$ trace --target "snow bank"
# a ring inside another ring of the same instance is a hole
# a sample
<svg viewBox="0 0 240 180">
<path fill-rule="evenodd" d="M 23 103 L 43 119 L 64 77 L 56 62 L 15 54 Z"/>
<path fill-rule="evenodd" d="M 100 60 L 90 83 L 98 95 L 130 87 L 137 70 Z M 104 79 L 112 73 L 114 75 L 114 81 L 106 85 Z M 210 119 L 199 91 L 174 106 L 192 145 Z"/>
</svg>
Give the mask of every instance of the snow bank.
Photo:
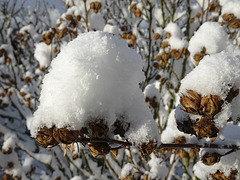
<svg viewBox="0 0 240 180">
<path fill-rule="evenodd" d="M 124 40 L 119 40 L 116 36 L 106 34 L 98 31 L 81 34 L 74 40 L 68 44 L 52 62 L 49 74 L 44 77 L 40 101 L 40 105 L 35 113 L 30 129 L 33 137 L 36 137 L 38 130 L 46 125 L 49 129 L 53 126 L 60 128 L 67 127 L 72 130 L 79 130 L 95 119 L 104 119 L 104 123 L 108 125 L 109 129 L 109 133 L 113 131 L 112 126 L 118 117 L 125 117 L 121 120 L 131 124 L 126 134 L 126 138 L 133 142 L 139 143 L 148 141 L 150 139 L 156 139 L 158 136 L 157 124 L 153 121 L 151 113 L 144 101 L 144 96 L 138 85 L 144 78 L 142 71 L 142 62 L 140 56 L 133 50 L 129 48 Z"/>
</svg>

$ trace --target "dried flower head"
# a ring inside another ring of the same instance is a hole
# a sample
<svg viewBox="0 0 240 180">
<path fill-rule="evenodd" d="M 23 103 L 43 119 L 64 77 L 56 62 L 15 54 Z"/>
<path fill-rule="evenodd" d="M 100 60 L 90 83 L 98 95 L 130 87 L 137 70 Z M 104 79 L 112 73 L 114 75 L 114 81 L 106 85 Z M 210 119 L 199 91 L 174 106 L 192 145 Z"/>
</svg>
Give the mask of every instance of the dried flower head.
<svg viewBox="0 0 240 180">
<path fill-rule="evenodd" d="M 219 96 L 215 95 L 208 95 L 203 97 L 202 97 L 201 101 L 201 105 L 200 110 L 202 115 L 206 116 L 211 118 L 221 111 L 221 107 L 223 103 L 223 99 L 222 101 Z"/>
<path fill-rule="evenodd" d="M 35 139 L 38 145 L 42 147 L 47 148 L 49 146 L 55 146 L 59 143 L 54 139 L 53 134 L 53 128 L 48 128 L 45 126 L 39 130 L 37 135 Z"/>
<path fill-rule="evenodd" d="M 148 156 L 154 151 L 156 147 L 156 143 L 152 142 L 154 141 L 149 141 L 148 143 L 138 144 L 138 148 L 141 149 L 138 151 L 140 151 L 142 156 Z"/>
<path fill-rule="evenodd" d="M 205 153 L 201 158 L 202 163 L 204 163 L 206 165 L 210 166 L 220 161 L 221 155 L 217 153 L 211 153 L 213 154 L 207 153 Z"/>
<path fill-rule="evenodd" d="M 201 60 L 202 60 L 205 55 L 207 55 L 206 50 L 206 49 L 207 48 L 203 47 L 200 53 L 196 53 L 193 58 L 195 61 L 196 67 L 198 65 Z"/>
<path fill-rule="evenodd" d="M 238 172 L 238 170 L 231 170 L 230 174 L 227 178 L 224 174 L 224 172 L 220 172 L 218 169 L 217 172 L 213 174 L 210 174 L 210 176 L 211 176 L 213 180 L 235 180 L 236 178 L 236 176 Z"/>
<path fill-rule="evenodd" d="M 214 141 L 217 136 L 217 134 L 219 131 L 219 130 L 215 125 L 213 121 L 207 118 L 202 118 L 196 122 L 193 128 L 195 131 L 197 135 L 198 139 L 203 139 L 201 138 L 207 137 L 212 138 L 211 141 Z"/>
<path fill-rule="evenodd" d="M 227 14 L 223 14 L 222 16 L 223 20 L 228 22 L 234 19 L 236 19 L 235 15 L 231 13 Z"/>
<path fill-rule="evenodd" d="M 180 102 L 182 106 L 184 111 L 191 114 L 199 114 L 199 110 L 201 101 L 201 95 L 199 94 L 195 91 L 191 90 L 187 90 L 187 95 L 181 95 L 180 100 Z"/>
<path fill-rule="evenodd" d="M 53 136 L 58 143 L 69 144 L 73 143 L 71 142 L 76 142 L 78 138 L 79 134 L 79 131 L 75 130 L 68 130 L 67 127 L 63 127 L 65 128 L 55 129 L 54 127 L 53 132 Z"/>
</svg>

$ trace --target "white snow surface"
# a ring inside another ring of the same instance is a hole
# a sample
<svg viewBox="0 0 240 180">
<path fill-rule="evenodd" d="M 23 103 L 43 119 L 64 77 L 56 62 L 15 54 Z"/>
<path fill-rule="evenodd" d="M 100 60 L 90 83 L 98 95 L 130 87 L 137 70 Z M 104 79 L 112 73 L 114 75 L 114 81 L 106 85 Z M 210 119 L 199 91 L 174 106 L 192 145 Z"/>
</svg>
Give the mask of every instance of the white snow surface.
<svg viewBox="0 0 240 180">
<path fill-rule="evenodd" d="M 139 143 L 157 139 L 158 135 L 157 126 L 147 105 L 144 101 L 144 96 L 138 85 L 144 78 L 142 70 L 142 62 L 140 56 L 133 50 L 128 47 L 125 41 L 119 39 L 115 36 L 98 31 L 81 34 L 67 45 L 52 62 L 50 71 L 43 80 L 42 90 L 40 98 L 40 104 L 37 111 L 34 113 L 34 117 L 30 126 L 31 135 L 35 137 L 39 129 L 44 126 L 51 127 L 55 125 L 58 128 L 69 127 L 69 129 L 79 130 L 91 121 L 95 119 L 103 118 L 110 128 L 115 121 L 117 117 L 121 115 L 125 117 L 124 121 L 130 122 L 130 127 L 125 136 L 132 142 Z"/>
<path fill-rule="evenodd" d="M 34 56 L 39 63 L 40 68 L 41 67 L 45 67 L 46 68 L 50 65 L 51 55 L 51 45 L 47 45 L 43 42 L 39 43 L 35 45 L 36 47 L 35 51 Z"/>
<path fill-rule="evenodd" d="M 240 1 L 238 0 L 229 0 L 224 2 L 223 0 L 222 0 L 219 2 L 223 4 L 222 12 L 222 16 L 224 14 L 228 14 L 232 13 L 238 18 L 240 18 L 240 13 L 239 9 L 240 5 Z"/>
<path fill-rule="evenodd" d="M 191 39 L 189 43 L 189 49 L 192 61 L 194 62 L 193 58 L 196 53 L 200 53 L 201 52 L 203 47 L 207 48 L 206 49 L 206 53 L 209 54 L 217 53 L 222 51 L 226 49 L 228 40 L 226 32 L 225 32 L 223 27 L 216 22 L 205 22 L 198 30 Z"/>
</svg>

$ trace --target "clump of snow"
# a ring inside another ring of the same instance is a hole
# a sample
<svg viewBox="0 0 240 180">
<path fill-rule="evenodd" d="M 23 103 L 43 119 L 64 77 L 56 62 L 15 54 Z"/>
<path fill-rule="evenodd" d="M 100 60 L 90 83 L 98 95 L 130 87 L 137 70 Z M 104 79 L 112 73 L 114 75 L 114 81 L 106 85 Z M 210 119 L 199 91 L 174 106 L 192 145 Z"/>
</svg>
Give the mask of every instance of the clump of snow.
<svg viewBox="0 0 240 180">
<path fill-rule="evenodd" d="M 89 23 L 92 29 L 93 28 L 95 30 L 100 30 L 102 31 L 105 25 L 105 21 L 102 16 L 103 15 L 98 14 L 94 14 L 96 13 L 92 14 L 89 18 Z"/>
<path fill-rule="evenodd" d="M 44 67 L 46 68 L 50 65 L 51 57 L 51 46 L 46 45 L 44 42 L 42 42 L 34 45 L 36 46 L 34 56 L 39 63 L 40 67 Z"/>
<path fill-rule="evenodd" d="M 228 14 L 232 13 L 238 18 L 240 18 L 240 13 L 239 9 L 240 5 L 240 1 L 238 0 L 229 0 L 224 2 L 223 0 L 219 1 L 223 4 L 222 10 L 222 14 Z"/>
<path fill-rule="evenodd" d="M 19 32 L 19 33 L 26 34 L 24 33 L 28 33 L 33 37 L 34 36 L 36 32 L 33 25 L 32 24 L 28 24 L 30 25 L 27 25 L 21 28 Z"/>
<path fill-rule="evenodd" d="M 168 24 L 167 25 L 164 30 L 169 33 L 172 34 L 170 35 L 176 37 L 181 38 L 181 30 L 177 24 L 176 23 L 172 23 L 172 22 Z"/>
<path fill-rule="evenodd" d="M 160 158 L 157 158 L 154 154 L 153 152 L 151 155 L 151 159 L 148 163 L 148 164 L 151 168 L 149 174 L 150 179 L 165 179 L 166 176 L 168 172 L 168 169 L 165 162 Z"/>
<path fill-rule="evenodd" d="M 107 23 L 104 27 L 103 31 L 107 33 L 118 35 L 119 33 L 119 31 L 118 26 L 108 24 Z"/>
<path fill-rule="evenodd" d="M 194 55 L 201 52 L 204 46 L 206 49 L 206 53 L 208 54 L 212 54 L 220 52 L 226 49 L 228 40 L 227 35 L 222 26 L 215 22 L 205 22 L 198 30 L 190 40 L 188 49 L 190 52 L 191 57 L 192 61 L 194 61 L 193 59 Z"/>
<path fill-rule="evenodd" d="M 158 132 L 156 123 L 153 121 L 151 113 L 144 101 L 144 96 L 138 85 L 144 78 L 142 70 L 142 62 L 140 56 L 133 50 L 129 48 L 124 40 L 121 40 L 112 35 L 97 31 L 86 33 L 80 35 L 66 46 L 52 62 L 49 74 L 46 75 L 43 81 L 42 90 L 40 98 L 40 105 L 34 115 L 30 130 L 33 137 L 37 136 L 37 131 L 44 126 L 50 127 L 55 126 L 58 128 L 69 127 L 70 129 L 79 130 L 95 119 L 103 118 L 110 129 L 109 132 L 113 131 L 111 128 L 118 116 L 124 116 L 124 121 L 130 122 L 130 127 L 126 134 L 126 138 L 135 143 L 145 142 L 150 139 L 158 139 Z"/>
<path fill-rule="evenodd" d="M 144 93 L 145 97 L 152 98 L 155 96 L 157 101 L 158 100 L 160 99 L 160 94 L 157 86 L 159 86 L 159 83 L 157 82 L 152 84 L 147 85 L 145 89 L 144 88 Z"/>
</svg>

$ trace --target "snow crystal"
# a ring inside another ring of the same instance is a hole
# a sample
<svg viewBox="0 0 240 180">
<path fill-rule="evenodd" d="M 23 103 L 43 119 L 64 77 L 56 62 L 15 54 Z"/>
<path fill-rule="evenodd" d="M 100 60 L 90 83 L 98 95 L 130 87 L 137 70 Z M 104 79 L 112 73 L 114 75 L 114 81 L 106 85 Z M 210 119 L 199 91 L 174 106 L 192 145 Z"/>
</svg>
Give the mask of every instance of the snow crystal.
<svg viewBox="0 0 240 180">
<path fill-rule="evenodd" d="M 189 43 L 189 49 L 191 56 L 191 58 L 194 62 L 193 58 L 196 53 L 200 53 L 204 46 L 206 49 L 206 53 L 209 54 L 217 53 L 222 51 L 226 49 L 228 40 L 227 35 L 222 26 L 215 22 L 205 22 L 198 30 L 191 39 Z"/>
<path fill-rule="evenodd" d="M 39 63 L 40 67 L 48 67 L 50 65 L 51 55 L 51 46 L 46 45 L 44 42 L 40 42 L 42 43 L 39 43 L 35 45 L 36 47 L 35 51 L 34 56 Z"/>
<path fill-rule="evenodd" d="M 58 128 L 68 127 L 72 129 L 79 130 L 88 124 L 91 120 L 100 118 L 105 119 L 105 123 L 111 128 L 118 116 L 124 116 L 124 121 L 130 122 L 130 127 L 126 134 L 126 138 L 130 139 L 133 142 L 139 143 L 145 141 L 158 138 L 157 124 L 153 121 L 151 113 L 144 101 L 144 96 L 138 85 L 144 78 L 142 70 L 142 62 L 140 56 L 133 50 L 128 47 L 126 42 L 112 35 L 97 31 L 86 33 L 80 35 L 66 46 L 52 62 L 49 75 L 48 73 L 43 80 L 42 90 L 40 98 L 40 105 L 34 115 L 30 130 L 33 137 L 37 136 L 37 131 L 44 126 L 51 127 L 55 125 Z"/>
</svg>

